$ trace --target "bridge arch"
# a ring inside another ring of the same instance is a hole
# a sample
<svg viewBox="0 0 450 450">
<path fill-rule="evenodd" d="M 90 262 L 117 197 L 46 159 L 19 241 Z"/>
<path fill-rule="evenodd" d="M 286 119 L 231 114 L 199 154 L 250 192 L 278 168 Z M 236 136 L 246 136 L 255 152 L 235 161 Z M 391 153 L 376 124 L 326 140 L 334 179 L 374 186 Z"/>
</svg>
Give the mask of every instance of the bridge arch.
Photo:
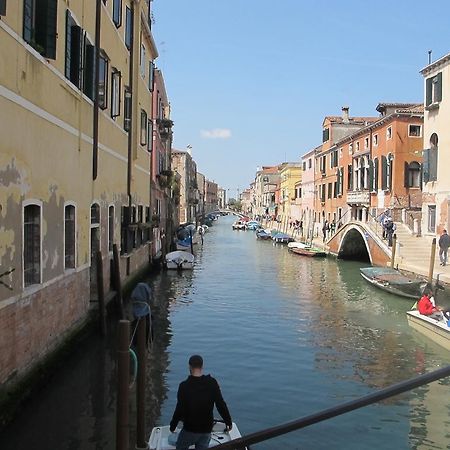
<svg viewBox="0 0 450 450">
<path fill-rule="evenodd" d="M 372 265 L 372 257 L 367 238 L 367 233 L 365 229 L 357 225 L 352 224 L 346 227 L 341 237 L 337 254 L 338 258 L 345 259 L 363 261 L 369 261 Z"/>
</svg>

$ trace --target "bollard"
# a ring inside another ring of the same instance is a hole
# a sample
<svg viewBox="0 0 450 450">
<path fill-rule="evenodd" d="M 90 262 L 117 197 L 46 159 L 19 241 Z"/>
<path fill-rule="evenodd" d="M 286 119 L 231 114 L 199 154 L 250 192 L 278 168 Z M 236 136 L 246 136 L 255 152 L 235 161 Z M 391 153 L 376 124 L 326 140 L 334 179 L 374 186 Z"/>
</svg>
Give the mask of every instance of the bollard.
<svg viewBox="0 0 450 450">
<path fill-rule="evenodd" d="M 394 268 L 395 259 L 396 251 L 397 238 L 395 233 L 393 234 L 392 243 L 391 260 L 391 268 Z"/>
<path fill-rule="evenodd" d="M 434 264 L 435 260 L 436 246 L 436 238 L 433 238 L 431 249 L 431 254 L 429 268 L 428 281 L 431 285 L 433 278 Z"/>
<path fill-rule="evenodd" d="M 117 402 L 116 425 L 116 450 L 128 450 L 129 438 L 129 376 L 130 356 L 129 351 L 130 329 L 130 322 L 126 320 L 119 320 L 118 350 L 118 383 Z"/>
<path fill-rule="evenodd" d="M 114 280 L 114 284 L 117 295 L 117 302 L 120 315 L 121 318 L 124 318 L 124 312 L 122 292 L 120 272 L 119 254 L 117 244 L 113 244 L 113 258 Z"/>
<path fill-rule="evenodd" d="M 97 255 L 97 287 L 99 307 L 99 314 L 100 330 L 102 335 L 105 336 L 106 334 L 106 317 L 105 300 L 104 291 L 103 268 L 103 262 L 102 255 L 101 251 L 98 251 L 96 257 Z"/>
<path fill-rule="evenodd" d="M 149 448 L 146 441 L 145 418 L 145 398 L 146 394 L 145 390 L 146 382 L 146 324 L 146 317 L 142 317 L 139 321 L 137 328 L 137 350 L 138 368 L 137 377 L 136 400 L 137 408 L 136 412 L 137 414 L 136 449 L 139 450 Z"/>
</svg>

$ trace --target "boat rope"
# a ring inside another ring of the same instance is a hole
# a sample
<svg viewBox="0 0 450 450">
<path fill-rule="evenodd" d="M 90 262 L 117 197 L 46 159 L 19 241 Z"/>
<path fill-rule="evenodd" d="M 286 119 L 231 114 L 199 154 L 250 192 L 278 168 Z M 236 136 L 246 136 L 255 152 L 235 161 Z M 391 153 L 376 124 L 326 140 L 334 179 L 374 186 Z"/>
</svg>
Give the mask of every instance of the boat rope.
<svg viewBox="0 0 450 450">
<path fill-rule="evenodd" d="M 139 323 L 139 322 L 141 318 L 139 317 L 136 322 L 136 324 L 132 334 L 131 340 L 129 344 L 129 348 L 130 350 L 133 343 L 134 339 Z"/>
</svg>

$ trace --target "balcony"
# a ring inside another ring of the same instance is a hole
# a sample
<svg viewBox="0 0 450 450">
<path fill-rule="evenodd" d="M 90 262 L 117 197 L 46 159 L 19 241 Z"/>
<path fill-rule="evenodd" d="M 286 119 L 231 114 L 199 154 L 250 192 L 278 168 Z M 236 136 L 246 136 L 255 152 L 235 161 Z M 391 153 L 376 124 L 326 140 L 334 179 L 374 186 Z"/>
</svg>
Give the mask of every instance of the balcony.
<svg viewBox="0 0 450 450">
<path fill-rule="evenodd" d="M 361 191 L 348 191 L 347 196 L 347 204 L 354 205 L 362 205 L 369 206 L 370 204 L 370 194 L 369 190 L 365 190 Z"/>
</svg>

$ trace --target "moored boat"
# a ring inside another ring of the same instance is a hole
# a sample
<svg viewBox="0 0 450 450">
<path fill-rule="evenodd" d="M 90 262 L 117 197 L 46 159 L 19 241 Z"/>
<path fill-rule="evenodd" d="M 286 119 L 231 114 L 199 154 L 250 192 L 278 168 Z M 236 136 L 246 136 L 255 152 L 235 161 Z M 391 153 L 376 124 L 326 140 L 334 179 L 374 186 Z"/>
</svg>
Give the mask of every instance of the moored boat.
<svg viewBox="0 0 450 450">
<path fill-rule="evenodd" d="M 439 320 L 422 314 L 417 310 L 407 311 L 407 319 L 410 326 L 448 350 L 450 350 L 450 328 L 447 321 L 443 318 Z"/>
<path fill-rule="evenodd" d="M 396 295 L 408 298 L 417 299 L 421 297 L 423 288 L 427 285 L 426 281 L 417 278 L 413 278 L 403 274 L 396 269 L 385 267 L 368 267 L 364 268 L 360 268 L 360 274 L 364 279 L 373 285 L 381 289 Z"/>
<path fill-rule="evenodd" d="M 294 241 L 294 239 L 286 233 L 279 232 L 277 233 L 272 235 L 272 240 L 277 243 L 282 243 L 286 244 L 290 242 Z"/>
<path fill-rule="evenodd" d="M 272 239 L 272 235 L 271 234 L 269 231 L 262 229 L 258 229 L 260 230 L 256 230 L 256 238 L 259 239 L 264 240 L 268 240 Z"/>
<path fill-rule="evenodd" d="M 180 429 L 176 429 L 175 433 L 171 433 L 168 425 L 153 428 L 149 441 L 149 450 L 172 450 L 176 448 L 176 443 Z M 242 437 L 240 432 L 235 422 L 230 432 L 226 431 L 224 423 L 220 421 L 216 421 L 214 424 L 209 445 L 209 448 L 211 448 L 238 438 Z"/>
<path fill-rule="evenodd" d="M 305 246 L 306 247 L 289 247 L 289 251 L 296 254 L 309 257 L 326 257 L 328 254 L 324 251 L 318 248 Z"/>
<path fill-rule="evenodd" d="M 189 270 L 193 269 L 194 263 L 195 258 L 193 254 L 186 251 L 181 251 L 177 250 L 179 251 L 174 251 L 166 254 L 165 256 L 164 263 L 167 269 L 184 270 L 188 269 Z"/>
</svg>

